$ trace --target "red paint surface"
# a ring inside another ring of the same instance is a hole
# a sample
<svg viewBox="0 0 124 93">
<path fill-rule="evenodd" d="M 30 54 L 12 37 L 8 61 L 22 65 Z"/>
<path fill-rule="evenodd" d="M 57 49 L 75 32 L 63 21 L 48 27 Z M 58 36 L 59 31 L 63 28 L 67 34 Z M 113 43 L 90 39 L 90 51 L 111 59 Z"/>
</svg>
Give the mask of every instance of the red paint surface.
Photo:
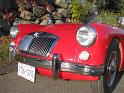
<svg viewBox="0 0 124 93">
<path fill-rule="evenodd" d="M 88 76 L 77 74 L 66 72 L 60 72 L 59 74 L 59 78 L 61 78 L 67 80 L 97 80 L 100 78 L 97 76 Z M 38 73 L 45 76 L 52 77 L 52 71 L 47 69 L 41 68 L 37 68 Z"/>
</svg>

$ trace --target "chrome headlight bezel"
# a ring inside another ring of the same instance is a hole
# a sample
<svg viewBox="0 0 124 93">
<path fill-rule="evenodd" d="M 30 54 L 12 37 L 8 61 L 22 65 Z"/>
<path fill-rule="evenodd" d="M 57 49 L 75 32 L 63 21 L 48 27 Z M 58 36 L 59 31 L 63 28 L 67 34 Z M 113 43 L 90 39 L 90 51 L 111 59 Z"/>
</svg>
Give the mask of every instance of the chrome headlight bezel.
<svg viewBox="0 0 124 93">
<path fill-rule="evenodd" d="M 12 26 L 10 30 L 10 34 L 11 38 L 16 38 L 19 32 L 18 27 L 16 26 Z"/>
<path fill-rule="evenodd" d="M 85 47 L 89 47 L 90 46 L 95 42 L 97 35 L 97 34 L 96 30 L 92 27 L 88 25 L 86 25 L 81 27 L 80 27 L 77 32 L 76 37 L 77 42 L 81 45 Z"/>
</svg>

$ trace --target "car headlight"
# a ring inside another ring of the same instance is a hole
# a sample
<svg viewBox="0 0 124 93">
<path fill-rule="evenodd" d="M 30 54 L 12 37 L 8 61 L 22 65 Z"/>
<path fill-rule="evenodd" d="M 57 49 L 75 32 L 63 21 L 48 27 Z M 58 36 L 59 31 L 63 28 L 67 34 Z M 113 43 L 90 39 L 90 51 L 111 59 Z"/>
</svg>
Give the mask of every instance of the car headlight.
<svg viewBox="0 0 124 93">
<path fill-rule="evenodd" d="M 17 26 L 12 26 L 10 30 L 10 34 L 11 38 L 16 38 L 17 34 L 18 36 L 19 31 Z"/>
<path fill-rule="evenodd" d="M 96 41 L 96 35 L 97 37 L 96 31 L 93 27 L 86 25 L 87 26 L 80 27 L 77 32 L 76 38 L 79 44 L 85 47 L 87 47 L 94 43 L 95 39 Z"/>
</svg>

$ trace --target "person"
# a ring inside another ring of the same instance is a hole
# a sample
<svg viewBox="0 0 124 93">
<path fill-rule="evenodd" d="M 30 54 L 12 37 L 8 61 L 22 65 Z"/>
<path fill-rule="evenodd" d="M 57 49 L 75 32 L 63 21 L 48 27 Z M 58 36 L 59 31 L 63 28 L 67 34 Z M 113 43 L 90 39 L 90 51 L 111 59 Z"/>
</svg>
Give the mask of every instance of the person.
<svg viewBox="0 0 124 93">
<path fill-rule="evenodd" d="M 11 26 L 12 26 L 13 18 L 19 15 L 18 11 L 16 10 L 18 10 L 18 6 L 16 0 L 0 0 L 0 27 L 1 31 L 3 34 L 4 35 L 9 35 Z"/>
</svg>

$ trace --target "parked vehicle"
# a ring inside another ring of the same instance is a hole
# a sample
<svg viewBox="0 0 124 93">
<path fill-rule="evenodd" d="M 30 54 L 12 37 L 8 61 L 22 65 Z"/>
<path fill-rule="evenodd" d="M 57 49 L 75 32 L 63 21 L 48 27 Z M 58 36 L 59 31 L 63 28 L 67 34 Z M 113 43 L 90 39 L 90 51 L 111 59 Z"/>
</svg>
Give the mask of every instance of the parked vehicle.
<svg viewBox="0 0 124 93">
<path fill-rule="evenodd" d="M 16 60 L 18 63 L 18 75 L 19 75 L 25 78 L 34 82 L 35 78 L 35 70 L 40 74 L 46 76 L 52 77 L 55 80 L 59 78 L 61 78 L 67 80 L 87 80 L 91 81 L 91 84 L 93 89 L 93 93 L 103 93 L 110 92 L 115 84 L 117 77 L 118 73 L 123 70 L 124 70 L 124 29 L 120 28 L 122 24 L 121 23 L 123 22 L 118 21 L 120 22 L 118 27 L 114 27 L 110 25 L 100 23 L 78 24 L 61 24 L 42 26 L 43 25 L 25 24 L 21 24 L 17 26 L 13 26 L 11 29 L 10 34 L 11 38 L 10 47 L 10 61 Z"/>
</svg>

